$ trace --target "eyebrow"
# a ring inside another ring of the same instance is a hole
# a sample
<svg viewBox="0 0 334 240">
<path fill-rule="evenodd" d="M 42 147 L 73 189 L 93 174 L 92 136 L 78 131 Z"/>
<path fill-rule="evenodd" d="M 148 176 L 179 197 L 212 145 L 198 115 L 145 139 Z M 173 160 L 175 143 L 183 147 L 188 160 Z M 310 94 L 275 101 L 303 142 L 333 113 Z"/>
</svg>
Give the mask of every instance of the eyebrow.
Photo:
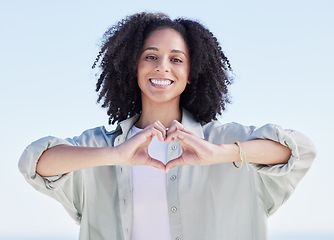
<svg viewBox="0 0 334 240">
<path fill-rule="evenodd" d="M 155 47 L 149 47 L 145 49 L 144 48 L 143 52 L 148 50 L 159 51 L 159 49 Z M 186 56 L 186 55 L 183 51 L 179 50 L 174 50 L 176 49 L 172 50 L 171 49 L 171 53 L 180 53 Z"/>
</svg>

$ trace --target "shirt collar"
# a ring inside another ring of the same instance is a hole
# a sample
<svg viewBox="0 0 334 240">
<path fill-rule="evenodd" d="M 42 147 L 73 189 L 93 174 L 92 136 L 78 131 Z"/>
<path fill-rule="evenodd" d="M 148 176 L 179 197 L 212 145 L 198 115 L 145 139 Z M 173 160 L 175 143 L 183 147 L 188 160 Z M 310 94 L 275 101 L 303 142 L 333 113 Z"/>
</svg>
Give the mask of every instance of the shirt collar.
<svg viewBox="0 0 334 240">
<path fill-rule="evenodd" d="M 199 137 L 203 139 L 204 139 L 204 135 L 202 127 L 200 123 L 195 120 L 193 116 L 190 112 L 183 108 L 182 109 L 182 119 L 181 123 L 190 131 L 197 135 Z M 131 128 L 139 118 L 140 116 L 139 114 L 134 116 L 119 123 L 115 130 L 115 132 L 121 130 L 121 134 L 127 134 Z"/>
<path fill-rule="evenodd" d="M 182 125 L 184 125 L 187 129 L 195 134 L 199 137 L 203 139 L 204 139 L 204 135 L 202 125 L 194 119 L 193 115 L 188 111 L 186 109 L 182 108 L 182 122 L 181 120 Z"/>
</svg>

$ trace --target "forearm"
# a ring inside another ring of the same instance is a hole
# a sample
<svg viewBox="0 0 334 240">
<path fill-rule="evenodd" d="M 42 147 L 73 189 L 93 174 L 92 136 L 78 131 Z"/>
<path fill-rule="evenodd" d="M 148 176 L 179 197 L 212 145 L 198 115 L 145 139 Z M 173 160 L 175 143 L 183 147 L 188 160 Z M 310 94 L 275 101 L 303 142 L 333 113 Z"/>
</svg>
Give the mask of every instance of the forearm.
<svg viewBox="0 0 334 240">
<path fill-rule="evenodd" d="M 54 176 L 82 169 L 99 166 L 108 165 L 113 165 L 111 159 L 114 159 L 115 152 L 112 147 L 97 148 L 89 147 L 82 147 L 63 145 L 58 145 L 47 150 L 42 154 L 38 161 L 36 170 L 38 174 L 44 177 L 50 176 Z"/>
<path fill-rule="evenodd" d="M 279 143 L 274 141 L 268 140 L 256 139 L 258 140 L 253 140 L 240 143 L 241 151 L 245 152 L 246 156 L 247 162 L 252 163 L 264 164 L 268 165 L 281 164 L 287 163 L 291 155 L 291 150 L 287 147 L 284 146 Z M 229 162 L 240 162 L 241 160 L 240 155 L 240 151 L 239 147 L 235 144 L 229 144 L 225 145 L 220 145 L 220 154 L 225 155 L 224 157 L 219 159 L 225 159 Z"/>
</svg>

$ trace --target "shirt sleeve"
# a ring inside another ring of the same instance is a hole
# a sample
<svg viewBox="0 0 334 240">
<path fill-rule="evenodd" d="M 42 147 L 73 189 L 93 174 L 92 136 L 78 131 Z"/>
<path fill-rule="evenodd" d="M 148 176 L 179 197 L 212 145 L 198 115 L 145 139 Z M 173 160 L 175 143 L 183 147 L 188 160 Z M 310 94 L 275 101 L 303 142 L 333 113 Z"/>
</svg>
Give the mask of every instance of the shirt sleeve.
<svg viewBox="0 0 334 240">
<path fill-rule="evenodd" d="M 259 164 L 251 164 L 258 174 L 255 177 L 257 188 L 265 206 L 268 216 L 273 213 L 290 197 L 297 185 L 307 172 L 309 170 L 316 155 L 315 145 L 304 135 L 298 131 L 290 130 L 286 130 L 277 125 L 267 124 L 260 128 L 254 129 L 247 140 L 260 139 L 267 139 L 275 141 L 291 149 L 291 156 L 289 160 L 286 164 L 267 165 Z"/>
<path fill-rule="evenodd" d="M 77 145 L 70 139 L 67 140 L 49 136 L 40 139 L 32 143 L 25 149 L 20 158 L 18 166 L 26 181 L 37 190 L 57 200 L 63 205 L 65 209 L 76 222 L 80 223 L 81 218 L 82 192 L 79 190 L 82 186 L 81 171 L 72 172 L 54 177 L 41 177 L 36 171 L 38 161 L 43 152 L 52 147 L 59 145 Z"/>
<path fill-rule="evenodd" d="M 76 171 L 53 177 L 41 177 L 36 171 L 37 163 L 43 152 L 50 148 L 60 145 L 64 145 L 88 147 L 100 147 L 111 146 L 111 133 L 108 133 L 103 126 L 84 131 L 79 137 L 63 139 L 51 136 L 42 138 L 32 143 L 25 149 L 20 158 L 18 166 L 26 181 L 37 190 L 55 199 L 60 202 L 73 219 L 79 224 L 81 220 L 81 216 L 84 203 L 83 204 L 84 194 L 84 186 L 85 182 L 84 178 L 86 169 Z"/>
</svg>

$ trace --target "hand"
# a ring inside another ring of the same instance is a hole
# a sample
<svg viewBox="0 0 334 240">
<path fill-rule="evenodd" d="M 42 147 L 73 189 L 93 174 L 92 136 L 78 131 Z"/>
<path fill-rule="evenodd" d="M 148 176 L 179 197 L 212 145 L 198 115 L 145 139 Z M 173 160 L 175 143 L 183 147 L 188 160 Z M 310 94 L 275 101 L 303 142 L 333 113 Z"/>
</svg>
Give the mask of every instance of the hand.
<svg viewBox="0 0 334 240">
<path fill-rule="evenodd" d="M 145 128 L 140 132 L 115 148 L 117 152 L 119 157 L 117 159 L 122 160 L 114 165 L 127 165 L 131 166 L 140 165 L 147 165 L 155 167 L 165 172 L 167 167 L 160 161 L 151 157 L 148 153 L 148 147 L 151 142 L 153 137 L 157 136 L 160 141 L 164 142 L 166 138 L 166 128 L 159 122 L 161 121 L 156 121 Z"/>
<path fill-rule="evenodd" d="M 167 173 L 172 168 L 181 165 L 206 165 L 218 163 L 217 153 L 219 153 L 220 146 L 210 143 L 200 138 L 185 128 L 182 124 L 175 120 L 174 119 L 168 130 L 158 121 L 151 124 L 133 137 L 116 147 L 119 157 L 117 158 L 123 161 L 115 164 L 116 165 L 127 165 L 131 166 L 140 165 L 147 165 L 155 167 Z M 179 157 L 170 161 L 165 165 L 160 161 L 151 157 L 148 153 L 148 147 L 155 135 L 162 142 L 169 143 L 174 141 L 177 138 L 182 147 L 182 155 Z"/>
<path fill-rule="evenodd" d="M 180 123 L 174 119 L 167 132 L 167 137 L 165 141 L 166 143 L 173 142 L 175 138 L 177 138 L 182 147 L 182 155 L 179 157 L 170 161 L 166 165 L 166 173 L 172 168 L 181 165 L 206 165 L 219 163 L 218 153 L 222 150 L 222 146 L 219 146 L 211 143 L 200 138 L 187 129 Z"/>
</svg>

